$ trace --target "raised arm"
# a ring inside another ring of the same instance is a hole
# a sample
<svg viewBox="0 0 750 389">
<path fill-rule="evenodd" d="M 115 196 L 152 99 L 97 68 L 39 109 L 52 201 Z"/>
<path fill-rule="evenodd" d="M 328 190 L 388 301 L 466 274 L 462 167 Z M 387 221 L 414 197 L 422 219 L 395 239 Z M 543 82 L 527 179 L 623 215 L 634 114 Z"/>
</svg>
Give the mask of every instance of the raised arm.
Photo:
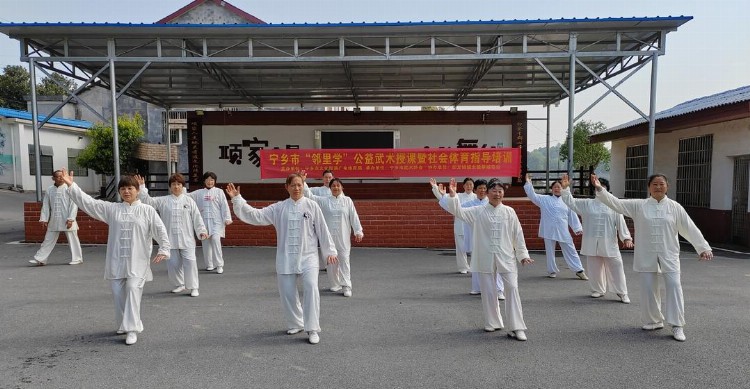
<svg viewBox="0 0 750 389">
<path fill-rule="evenodd" d="M 150 205 L 158 209 L 158 205 L 156 199 L 151 197 L 145 184 L 145 179 L 139 175 L 134 175 L 135 178 L 139 185 L 138 199 L 145 204 Z"/>
<path fill-rule="evenodd" d="M 638 211 L 643 201 L 639 199 L 625 199 L 627 200 L 620 199 L 608 192 L 600 183 L 596 175 L 592 173 L 591 180 L 592 184 L 595 188 L 596 199 L 615 211 L 616 212 L 632 218 Z"/>
<path fill-rule="evenodd" d="M 233 204 L 233 208 L 236 216 L 242 221 L 248 224 L 262 226 L 269 225 L 273 225 L 273 211 L 275 204 L 269 206 L 262 209 L 257 209 L 249 205 L 241 195 L 239 186 L 235 186 L 233 183 L 229 183 L 226 188 L 226 192 L 229 196 Z"/>
<path fill-rule="evenodd" d="M 527 196 L 533 203 L 539 207 L 541 206 L 541 196 L 535 193 L 531 180 L 531 176 L 528 172 L 525 177 L 526 181 L 523 188 Z"/>
<path fill-rule="evenodd" d="M 67 190 L 72 201 L 82 210 L 90 216 L 98 220 L 108 223 L 107 216 L 107 211 L 114 206 L 114 203 L 94 199 L 83 191 L 73 182 L 73 172 L 67 172 L 65 168 L 62 168 L 63 178 L 64 182 L 69 186 Z"/>
</svg>

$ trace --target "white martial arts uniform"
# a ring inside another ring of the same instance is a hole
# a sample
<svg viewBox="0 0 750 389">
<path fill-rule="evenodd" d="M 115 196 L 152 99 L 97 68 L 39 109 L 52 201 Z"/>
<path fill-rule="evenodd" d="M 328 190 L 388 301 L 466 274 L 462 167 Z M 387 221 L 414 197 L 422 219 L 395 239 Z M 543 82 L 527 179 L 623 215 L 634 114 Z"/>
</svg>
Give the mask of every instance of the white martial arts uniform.
<svg viewBox="0 0 750 389">
<path fill-rule="evenodd" d="M 350 259 L 351 243 L 351 235 L 353 230 L 354 235 L 363 237 L 363 230 L 353 201 L 342 193 L 337 197 L 331 195 L 320 196 L 313 194 L 310 188 L 304 183 L 304 195 L 311 198 L 320 206 L 328 228 L 336 246 L 338 263 L 334 264 L 327 264 L 327 273 L 332 288 L 345 287 L 352 288 Z"/>
<path fill-rule="evenodd" d="M 83 192 L 74 182 L 67 190 L 72 200 L 85 212 L 93 218 L 108 224 L 108 237 L 104 278 L 110 280 L 115 304 L 115 322 L 119 331 L 140 333 L 144 330 L 140 315 L 140 305 L 145 282 L 151 281 L 153 277 L 150 267 L 152 247 L 152 240 L 156 240 L 159 245 L 158 253 L 169 259 L 170 245 L 167 231 L 154 208 L 137 200 L 132 203 L 114 203 L 95 199 Z"/>
<path fill-rule="evenodd" d="M 641 313 L 644 324 L 661 323 L 664 319 L 661 310 L 661 299 L 657 276 L 661 273 L 664 279 L 666 292 L 665 314 L 667 323 L 673 326 L 684 326 L 684 302 L 680 278 L 680 263 L 679 259 L 680 249 L 678 234 L 686 238 L 699 254 L 711 250 L 710 246 L 682 206 L 665 196 L 660 202 L 651 197 L 644 199 L 619 199 L 603 189 L 596 192 L 596 199 L 607 205 L 615 211 L 633 219 L 636 233 L 633 269 L 641 274 Z"/>
<path fill-rule="evenodd" d="M 538 236 L 544 238 L 547 263 L 547 272 L 551 274 L 560 272 L 555 260 L 555 244 L 559 243 L 564 258 L 569 268 L 576 273 L 584 270 L 568 229 L 569 225 L 575 233 L 582 232 L 582 227 L 577 215 L 565 205 L 560 197 L 552 195 L 537 195 L 531 183 L 526 182 L 524 189 L 529 199 L 540 208 L 541 215 Z"/>
<path fill-rule="evenodd" d="M 465 247 L 467 252 L 472 252 L 473 242 L 473 229 L 471 225 L 462 222 L 464 227 L 464 235 L 466 239 Z M 461 204 L 463 208 L 475 207 L 481 205 L 486 205 L 489 201 L 488 196 L 481 199 L 475 198 Z M 471 271 L 472 274 L 471 279 L 471 293 L 480 292 L 480 278 L 478 273 Z M 496 289 L 498 293 L 502 293 L 504 289 L 504 284 L 501 275 L 498 273 L 495 278 Z M 446 194 L 441 201 L 441 206 L 447 210 L 447 200 L 451 197 Z"/>
<path fill-rule="evenodd" d="M 503 327 L 494 279 L 497 272 L 502 276 L 505 287 L 505 313 L 510 331 L 527 330 L 523 318 L 521 301 L 518 289 L 517 262 L 530 257 L 526 247 L 520 222 L 514 210 L 507 206 L 500 204 L 496 207 L 490 204 L 486 204 L 468 208 L 462 207 L 457 197 L 448 197 L 449 212 L 471 225 L 473 232 L 471 271 L 479 274 L 485 328 L 499 329 Z"/>
<path fill-rule="evenodd" d="M 67 192 L 67 185 L 63 184 L 59 186 L 52 185 L 48 188 L 44 197 L 39 222 L 47 222 L 47 229 L 44 240 L 40 248 L 33 257 L 39 263 L 45 264 L 49 256 L 56 245 L 60 232 L 65 232 L 67 240 L 69 244 L 71 253 L 71 263 L 83 262 L 81 245 L 77 234 L 78 226 L 76 219 L 78 208 L 75 203 L 71 200 Z M 72 221 L 72 225 L 70 229 L 67 228 L 67 221 Z"/>
<path fill-rule="evenodd" d="M 588 273 L 590 285 L 593 292 L 604 294 L 608 289 L 612 292 L 619 295 L 627 295 L 627 287 L 622 258 L 620 253 L 617 235 L 623 241 L 632 240 L 631 236 L 623 215 L 615 212 L 600 202 L 593 199 L 576 199 L 572 195 L 569 187 L 562 191 L 561 199 L 568 207 L 583 218 L 583 233 L 580 253 L 587 256 Z"/>
<path fill-rule="evenodd" d="M 239 194 L 232 199 L 234 212 L 241 221 L 253 225 L 273 225 L 276 230 L 277 245 L 276 260 L 276 270 L 282 309 L 288 329 L 303 329 L 308 332 L 319 332 L 320 302 L 318 284 L 319 261 L 318 256 L 318 240 L 326 257 L 337 254 L 335 244 L 328 229 L 320 208 L 313 200 L 303 197 L 296 201 L 289 198 L 261 209 L 251 207 Z M 301 306 L 297 284 L 297 278 L 302 278 L 303 288 L 303 301 Z"/>
<path fill-rule="evenodd" d="M 316 195 L 317 196 L 329 196 L 332 194 L 329 186 L 322 185 L 324 186 L 313 187 L 309 188 L 312 194 Z"/>
<path fill-rule="evenodd" d="M 154 207 L 158 212 L 167 230 L 170 242 L 171 250 L 170 258 L 167 262 L 168 276 L 171 283 L 176 287 L 183 286 L 190 290 L 199 289 L 199 281 L 197 263 L 195 251 L 196 247 L 195 236 L 208 233 L 194 199 L 184 194 L 178 196 L 170 195 L 158 197 L 150 197 L 146 185 L 141 185 L 138 197 L 143 202 Z"/>
<path fill-rule="evenodd" d="M 468 272 L 470 269 L 468 259 L 469 245 L 465 233 L 466 225 L 459 219 L 454 216 L 454 238 L 456 254 L 456 260 L 458 272 Z M 461 204 L 476 199 L 476 194 L 472 193 L 468 194 L 464 192 L 456 194 Z M 439 201 L 440 206 L 447 211 L 447 203 L 444 201 L 440 201 L 443 197 L 437 186 L 432 186 L 432 193 Z"/>
<path fill-rule="evenodd" d="M 227 223 L 232 221 L 231 215 L 226 197 L 223 191 L 220 188 L 214 187 L 210 189 L 205 188 L 197 190 L 188 194 L 196 203 L 199 209 L 209 236 L 206 240 L 202 241 L 202 249 L 205 265 L 207 269 L 211 269 L 224 266 L 224 262 L 221 242 L 221 238 L 225 237 L 225 227 Z"/>
</svg>

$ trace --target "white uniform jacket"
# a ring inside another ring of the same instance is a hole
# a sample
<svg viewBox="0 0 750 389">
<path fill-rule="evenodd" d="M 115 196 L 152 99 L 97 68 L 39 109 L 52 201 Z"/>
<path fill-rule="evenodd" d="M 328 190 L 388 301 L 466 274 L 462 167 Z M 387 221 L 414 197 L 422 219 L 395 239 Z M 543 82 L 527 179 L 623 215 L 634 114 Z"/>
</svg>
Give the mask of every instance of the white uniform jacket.
<svg viewBox="0 0 750 389">
<path fill-rule="evenodd" d="M 39 222 L 48 222 L 47 231 L 69 231 L 78 230 L 78 225 L 76 221 L 78 207 L 70 198 L 67 191 L 67 185 L 63 184 L 58 187 L 54 185 L 49 186 L 44 197 Z M 67 220 L 73 221 L 71 228 L 67 229 Z"/>
<path fill-rule="evenodd" d="M 680 272 L 680 266 L 679 258 L 680 250 L 678 234 L 686 238 L 699 254 L 712 249 L 694 223 L 681 205 L 665 196 L 659 203 L 652 196 L 647 199 L 619 199 L 604 189 L 596 192 L 596 199 L 607 205 L 615 211 L 633 219 L 636 232 L 633 270 L 639 272 Z"/>
<path fill-rule="evenodd" d="M 194 249 L 196 246 L 195 236 L 208 233 L 194 199 L 184 194 L 177 196 L 171 195 L 156 197 L 150 197 L 147 189 L 145 185 L 141 185 L 138 197 L 143 203 L 150 205 L 158 211 L 167 229 L 170 242 L 171 249 Z"/>
<path fill-rule="evenodd" d="M 521 225 L 516 213 L 512 208 L 501 204 L 496 207 L 488 203 L 483 205 L 466 208 L 462 207 L 457 197 L 449 197 L 448 202 L 449 212 L 461 219 L 471 226 L 473 231 L 471 271 L 482 273 L 500 273 L 517 272 L 517 263 L 526 258 L 530 258 L 525 242 Z"/>
<path fill-rule="evenodd" d="M 304 197 L 295 202 L 291 198 L 272 204 L 261 209 L 254 208 L 248 204 L 245 199 L 238 195 L 232 199 L 234 211 L 238 218 L 244 222 L 253 225 L 273 225 L 276 230 L 277 245 L 276 264 L 276 270 L 278 274 L 301 274 L 306 270 L 313 268 L 319 268 L 318 240 L 324 256 L 337 255 L 335 244 L 324 219 L 321 209 L 313 200 Z"/>
<path fill-rule="evenodd" d="M 355 207 L 352 200 L 347 196 L 342 193 L 336 198 L 332 195 L 324 196 L 315 196 L 305 183 L 304 195 L 315 201 L 320 207 L 326 222 L 326 224 L 333 239 L 337 250 L 342 251 L 347 255 L 351 249 L 351 233 L 363 236 L 363 230 Z"/>
<path fill-rule="evenodd" d="M 577 215 L 563 203 L 562 198 L 552 195 L 540 195 L 534 192 L 532 184 L 528 182 L 524 185 L 524 189 L 529 199 L 540 208 L 541 218 L 539 227 L 538 236 L 547 239 L 563 242 L 572 243 L 573 241 L 572 237 L 568 230 L 568 225 L 575 233 L 582 232 L 582 227 Z"/>
<path fill-rule="evenodd" d="M 218 235 L 225 238 L 225 223 L 232 220 L 231 215 L 226 197 L 223 191 L 216 187 L 209 189 L 203 188 L 187 194 L 196 202 L 209 235 L 220 234 Z"/>
<path fill-rule="evenodd" d="M 79 188 L 74 182 L 68 190 L 70 196 L 82 210 L 92 217 L 109 225 L 105 269 L 105 280 L 132 278 L 140 278 L 150 282 L 153 278 L 150 267 L 152 247 L 152 240 L 156 240 L 159 245 L 158 253 L 170 258 L 170 244 L 166 229 L 154 208 L 137 200 L 131 204 L 125 203 L 115 203 L 94 199 Z"/>
<path fill-rule="evenodd" d="M 332 194 L 330 188 L 330 187 L 324 185 L 322 186 L 309 188 L 309 189 L 312 193 L 313 194 L 319 196 L 328 196 Z"/>
<path fill-rule="evenodd" d="M 562 200 L 569 208 L 581 216 L 583 220 L 583 233 L 580 254 L 589 256 L 613 257 L 620 257 L 619 246 L 617 235 L 623 241 L 632 239 L 623 215 L 614 211 L 602 203 L 593 199 L 577 199 L 572 196 L 570 189 L 566 188 L 562 192 Z"/>
<path fill-rule="evenodd" d="M 433 195 L 439 200 L 439 204 L 444 210 L 448 211 L 447 204 L 447 199 L 448 195 L 443 196 L 439 191 L 438 186 L 433 186 L 432 191 Z M 466 228 L 465 223 L 459 219 L 454 217 L 454 235 L 465 236 L 465 232 Z M 476 199 L 476 194 L 474 193 L 468 194 L 464 192 L 460 193 L 457 193 L 460 203 L 463 204 Z"/>
</svg>

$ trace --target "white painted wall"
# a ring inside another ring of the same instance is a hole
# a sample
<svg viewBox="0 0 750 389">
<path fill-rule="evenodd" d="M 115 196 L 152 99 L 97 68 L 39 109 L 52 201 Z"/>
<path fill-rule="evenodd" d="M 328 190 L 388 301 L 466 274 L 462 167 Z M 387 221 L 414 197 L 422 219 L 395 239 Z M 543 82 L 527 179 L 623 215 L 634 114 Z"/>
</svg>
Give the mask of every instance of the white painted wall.
<svg viewBox="0 0 750 389">
<path fill-rule="evenodd" d="M 677 159 L 679 140 L 685 138 L 713 134 L 713 147 L 711 181 L 711 196 L 710 209 L 721 210 L 731 210 L 732 204 L 732 186 L 734 163 L 734 157 L 750 154 L 750 118 L 737 120 L 686 129 L 664 134 L 656 134 L 655 138 L 654 159 L 654 172 L 666 174 L 670 179 L 672 193 L 674 193 L 674 179 L 677 174 Z M 624 196 L 625 157 L 626 147 L 635 145 L 646 144 L 649 139 L 645 136 L 612 141 L 611 176 L 612 193 L 620 197 Z"/>
</svg>

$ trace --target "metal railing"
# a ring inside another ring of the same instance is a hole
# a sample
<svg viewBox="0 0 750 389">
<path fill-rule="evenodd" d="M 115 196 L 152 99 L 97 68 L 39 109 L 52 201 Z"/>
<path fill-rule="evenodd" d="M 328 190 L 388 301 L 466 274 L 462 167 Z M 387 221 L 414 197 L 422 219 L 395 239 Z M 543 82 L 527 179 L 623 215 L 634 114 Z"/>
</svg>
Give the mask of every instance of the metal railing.
<svg viewBox="0 0 750 389">
<path fill-rule="evenodd" d="M 551 193 L 550 186 L 554 181 L 560 180 L 563 174 L 567 174 L 567 170 L 549 170 L 549 181 L 547 181 L 547 170 L 527 170 L 532 176 L 532 184 L 537 193 L 541 190 L 548 194 Z M 571 190 L 574 195 L 587 196 L 591 196 L 590 185 L 590 176 L 593 172 L 593 166 L 586 169 L 581 167 L 578 170 L 573 170 L 573 175 L 569 177 Z"/>
</svg>

